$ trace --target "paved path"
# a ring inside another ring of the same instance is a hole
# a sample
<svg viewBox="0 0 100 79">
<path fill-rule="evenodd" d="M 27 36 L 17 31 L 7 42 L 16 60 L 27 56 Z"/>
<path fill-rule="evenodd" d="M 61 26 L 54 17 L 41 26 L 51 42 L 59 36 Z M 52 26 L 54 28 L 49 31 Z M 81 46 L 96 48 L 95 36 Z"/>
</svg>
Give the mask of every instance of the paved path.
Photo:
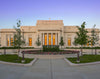
<svg viewBox="0 0 100 79">
<path fill-rule="evenodd" d="M 69 64 L 65 62 L 62 58 L 56 59 L 55 59 L 51 57 L 47 58 L 49 59 L 39 59 L 34 65 L 30 67 L 16 66 L 10 65 L 0 64 L 0 79 L 100 79 L 100 64 L 94 65 L 84 66 L 80 66 L 74 67 L 67 65 Z"/>
</svg>

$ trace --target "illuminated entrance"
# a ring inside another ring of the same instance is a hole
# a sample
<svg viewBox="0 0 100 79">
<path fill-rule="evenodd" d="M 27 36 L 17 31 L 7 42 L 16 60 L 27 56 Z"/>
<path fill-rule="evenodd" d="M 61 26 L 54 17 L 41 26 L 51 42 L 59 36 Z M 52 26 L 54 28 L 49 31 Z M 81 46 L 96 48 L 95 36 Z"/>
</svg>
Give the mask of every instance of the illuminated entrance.
<svg viewBox="0 0 100 79">
<path fill-rule="evenodd" d="M 53 45 L 55 45 L 55 34 L 53 34 Z"/>
<path fill-rule="evenodd" d="M 51 34 L 49 34 L 49 45 L 51 45 Z"/>
<path fill-rule="evenodd" d="M 47 45 L 47 34 L 45 34 L 44 38 L 45 44 L 43 45 Z"/>
<path fill-rule="evenodd" d="M 56 45 L 56 37 L 54 32 L 53 34 L 49 33 L 47 34 L 46 32 L 44 35 L 44 42 L 43 40 L 44 44 L 42 45 Z"/>
</svg>

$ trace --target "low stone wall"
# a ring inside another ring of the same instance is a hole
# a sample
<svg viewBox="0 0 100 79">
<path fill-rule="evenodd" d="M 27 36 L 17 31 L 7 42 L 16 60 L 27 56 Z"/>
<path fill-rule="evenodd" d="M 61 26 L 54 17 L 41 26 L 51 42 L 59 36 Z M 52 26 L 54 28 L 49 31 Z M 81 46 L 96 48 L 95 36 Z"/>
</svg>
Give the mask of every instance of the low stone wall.
<svg viewBox="0 0 100 79">
<path fill-rule="evenodd" d="M 9 53 L 15 53 L 19 50 L 15 49 L 6 49 L 6 52 Z M 91 53 L 92 49 L 83 49 L 83 52 L 86 53 Z M 32 50 L 40 50 L 38 49 L 21 49 L 21 51 Z M 80 49 L 64 49 L 67 50 L 73 50 L 80 51 Z M 4 49 L 0 49 L 0 52 L 3 53 L 4 53 Z M 98 54 L 100 51 L 100 49 L 97 49 Z M 95 52 L 95 50 L 92 51 Z"/>
<path fill-rule="evenodd" d="M 91 53 L 92 51 L 92 49 L 83 49 L 83 53 Z M 64 49 L 67 50 L 75 50 L 80 51 L 80 49 Z M 100 49 L 97 49 L 97 53 L 99 53 L 100 51 Z M 95 52 L 94 48 L 93 51 L 94 52 Z"/>
<path fill-rule="evenodd" d="M 6 52 L 9 53 L 17 53 L 18 50 L 16 49 L 6 49 Z M 38 49 L 20 49 L 21 51 L 32 50 L 40 50 Z M 0 52 L 3 53 L 4 53 L 4 49 L 0 49 Z"/>
</svg>

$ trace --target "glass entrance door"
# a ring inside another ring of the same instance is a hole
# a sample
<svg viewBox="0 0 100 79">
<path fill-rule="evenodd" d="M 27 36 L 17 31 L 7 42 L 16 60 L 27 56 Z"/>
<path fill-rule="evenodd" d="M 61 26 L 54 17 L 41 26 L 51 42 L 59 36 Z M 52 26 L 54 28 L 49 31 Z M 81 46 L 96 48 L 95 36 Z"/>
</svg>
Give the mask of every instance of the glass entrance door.
<svg viewBox="0 0 100 79">
<path fill-rule="evenodd" d="M 53 45 L 55 45 L 55 34 L 53 34 Z"/>
<path fill-rule="evenodd" d="M 51 34 L 49 34 L 49 45 L 51 45 Z"/>
</svg>

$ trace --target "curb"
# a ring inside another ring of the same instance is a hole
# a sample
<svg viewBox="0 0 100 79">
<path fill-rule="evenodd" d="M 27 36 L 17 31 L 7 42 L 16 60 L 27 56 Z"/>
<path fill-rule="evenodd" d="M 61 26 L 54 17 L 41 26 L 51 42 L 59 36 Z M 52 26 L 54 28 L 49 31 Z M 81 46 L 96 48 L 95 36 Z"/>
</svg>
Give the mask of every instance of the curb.
<svg viewBox="0 0 100 79">
<path fill-rule="evenodd" d="M 91 65 L 100 64 L 100 61 L 96 62 L 86 63 L 79 64 L 75 64 L 71 62 L 66 58 L 63 59 L 70 65 L 73 66 L 82 66 Z"/>
<path fill-rule="evenodd" d="M 37 60 L 37 58 L 33 58 L 35 59 L 30 62 L 31 63 L 26 64 L 14 63 L 6 62 L 0 61 L 0 64 L 6 64 L 11 65 L 24 66 L 32 66 Z"/>
</svg>

